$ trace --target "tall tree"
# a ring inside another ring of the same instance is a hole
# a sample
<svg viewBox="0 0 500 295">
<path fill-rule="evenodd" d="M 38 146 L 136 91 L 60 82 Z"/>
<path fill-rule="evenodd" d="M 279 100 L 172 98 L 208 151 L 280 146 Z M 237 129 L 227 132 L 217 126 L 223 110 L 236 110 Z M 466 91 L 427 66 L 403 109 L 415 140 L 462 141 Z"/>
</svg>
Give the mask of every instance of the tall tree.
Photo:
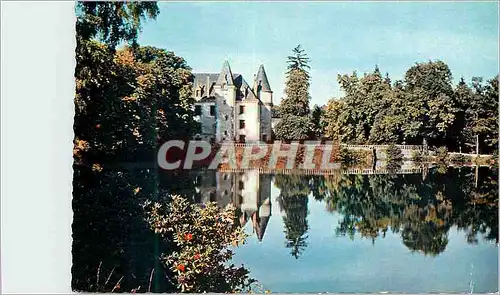
<svg viewBox="0 0 500 295">
<path fill-rule="evenodd" d="M 386 79 L 383 78 L 377 65 L 372 73 L 366 73 L 362 78 L 358 78 L 356 71 L 351 75 L 339 75 L 338 80 L 342 89 L 345 93 L 343 100 L 344 104 L 343 112 L 338 116 L 342 126 L 341 138 L 343 142 L 360 144 L 370 142 L 370 136 L 374 124 L 377 118 L 377 115 L 387 111 L 391 104 L 390 98 L 391 86 Z"/>
<path fill-rule="evenodd" d="M 429 140 L 429 143 L 435 145 L 455 145 L 450 135 L 452 128 L 456 128 L 455 120 L 459 107 L 457 102 L 453 94 L 452 75 L 448 66 L 443 62 L 438 60 L 425 63 L 418 63 L 410 68 L 406 73 L 405 78 L 405 90 L 407 94 L 407 122 L 417 122 L 415 130 L 411 130 L 405 134 L 410 140 L 416 143 L 420 143 L 424 139 Z"/>
<path fill-rule="evenodd" d="M 465 106 L 465 119 L 464 140 L 469 147 L 480 145 L 478 151 L 490 152 L 497 150 L 498 136 L 498 76 L 484 84 L 483 79 L 476 77 L 472 79 L 472 93 L 469 98 L 468 102 Z"/>
<path fill-rule="evenodd" d="M 310 78 L 308 70 L 310 69 L 308 56 L 299 44 L 298 46 L 293 49 L 291 56 L 288 56 L 287 64 L 287 79 L 285 85 L 285 96 L 282 100 L 279 107 L 279 111 L 281 118 L 275 129 L 275 134 L 278 139 L 285 140 L 301 140 L 311 137 L 311 123 L 308 117 L 310 111 L 309 104 L 310 96 L 309 94 Z M 294 122 L 300 122 L 301 128 L 293 130 Z"/>
<path fill-rule="evenodd" d="M 86 40 L 96 39 L 106 44 L 113 50 L 120 42 L 125 42 L 133 45 L 137 45 L 137 38 L 140 31 L 142 22 L 148 18 L 155 19 L 159 13 L 159 9 L 157 5 L 156 1 L 142 2 L 137 1 L 109 2 L 102 2 L 78 1 L 76 5 L 77 20 L 76 27 L 77 37 Z"/>
</svg>

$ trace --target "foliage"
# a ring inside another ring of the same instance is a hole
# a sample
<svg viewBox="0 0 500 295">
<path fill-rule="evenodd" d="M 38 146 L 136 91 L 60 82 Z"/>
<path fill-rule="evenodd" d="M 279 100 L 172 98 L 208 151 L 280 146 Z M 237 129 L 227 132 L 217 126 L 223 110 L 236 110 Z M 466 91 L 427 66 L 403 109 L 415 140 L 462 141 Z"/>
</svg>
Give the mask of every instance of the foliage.
<svg viewBox="0 0 500 295">
<path fill-rule="evenodd" d="M 463 147 L 472 150 L 478 139 L 480 143 L 480 151 L 491 152 L 497 149 L 498 137 L 498 76 L 484 83 L 481 78 L 473 78 L 471 86 L 467 85 L 463 79 L 455 87 L 452 83 L 452 75 L 448 66 L 440 60 L 416 64 L 407 70 L 404 80 L 392 82 L 388 75 L 383 76 L 377 66 L 373 72 L 366 73 L 361 77 L 355 72 L 338 76 L 338 82 L 345 95 L 338 100 L 332 100 L 327 103 L 323 117 L 324 135 L 329 138 L 339 137 L 343 143 L 356 144 L 422 144 L 425 139 L 430 145 L 447 147 L 451 150 L 458 150 Z"/>
<path fill-rule="evenodd" d="M 446 161 L 446 160 L 448 156 L 448 149 L 444 146 L 440 147 L 435 150 L 435 155 L 438 161 L 442 162 Z"/>
<path fill-rule="evenodd" d="M 413 152 L 412 150 L 411 161 L 412 161 L 416 163 L 419 163 L 424 161 L 425 159 L 425 155 L 423 151 L 418 150 L 414 150 Z"/>
<path fill-rule="evenodd" d="M 402 152 L 400 148 L 393 144 L 391 144 L 385 149 L 386 159 L 388 161 L 399 161 L 403 160 L 403 156 Z"/>
<path fill-rule="evenodd" d="M 330 139 L 335 140 L 340 140 L 341 131 L 342 129 L 342 125 L 339 119 L 341 112 L 342 114 L 344 104 L 342 100 L 332 99 L 328 101 L 328 102 L 322 113 L 320 120 L 320 125 L 323 136 Z"/>
<path fill-rule="evenodd" d="M 159 241 L 144 219 L 144 214 L 141 203 L 148 199 L 155 198 L 164 191 L 163 186 L 158 187 L 158 175 L 147 169 L 110 169 L 105 166 L 98 169 L 82 165 L 74 165 L 73 192 L 72 206 L 73 210 L 72 237 L 72 277 L 71 286 L 73 291 L 94 292 L 109 292 L 114 288 L 116 292 L 129 292 L 134 289 L 156 292 L 171 292 L 176 291 L 164 275 L 165 270 L 158 264 L 159 258 L 159 253 L 169 251 L 173 245 L 168 241 Z M 152 277 L 153 284 L 149 284 Z"/>
<path fill-rule="evenodd" d="M 320 107 L 316 105 L 314 105 L 313 109 L 310 115 L 311 133 L 311 137 L 316 139 L 321 137 L 323 133 L 324 127 L 322 124 L 321 118 L 323 117 L 324 112 L 323 108 Z"/>
<path fill-rule="evenodd" d="M 451 155 L 449 160 L 453 163 L 458 164 L 464 164 L 469 163 L 471 162 L 471 158 L 461 154 L 453 154 L 455 155 Z"/>
<path fill-rule="evenodd" d="M 154 19 L 158 12 L 155 2 L 141 3 L 136 2 L 128 3 L 117 2 L 109 3 L 77 2 L 77 38 L 75 75 L 76 81 L 75 112 L 74 130 L 75 136 L 75 161 L 80 162 L 91 162 L 106 157 L 108 162 L 113 157 L 129 157 L 137 161 L 137 157 L 146 157 L 148 161 L 154 159 L 154 151 L 157 145 L 170 138 L 183 138 L 195 133 L 197 126 L 192 116 L 191 83 L 192 79 L 191 70 L 183 59 L 166 50 L 152 47 L 127 46 L 115 52 L 115 44 L 122 41 L 134 43 L 139 32 L 142 21 L 148 16 Z M 81 143 L 85 143 L 85 148 L 80 147 Z M 104 43 L 95 40 L 100 38 Z"/>
<path fill-rule="evenodd" d="M 248 290 L 255 281 L 248 276 L 249 271 L 242 266 L 237 268 L 232 264 L 228 266 L 227 262 L 231 260 L 233 252 L 229 247 L 244 244 L 246 236 L 242 228 L 236 224 L 235 208 L 221 210 L 216 203 L 209 203 L 202 207 L 195 204 L 191 204 L 184 198 L 174 195 L 168 205 L 164 206 L 159 203 L 149 205 L 149 216 L 148 221 L 154 231 L 159 234 L 165 239 L 172 240 L 176 243 L 178 249 L 172 253 L 163 257 L 163 261 L 175 274 L 178 290 L 182 292 L 214 292 L 218 293 L 244 291 Z"/>
<path fill-rule="evenodd" d="M 300 45 L 293 49 L 293 55 L 288 57 L 287 76 L 285 87 L 285 97 L 281 100 L 278 111 L 282 119 L 276 127 L 274 131 L 277 139 L 286 140 L 299 140 L 306 139 L 311 137 L 311 130 L 316 127 L 311 123 L 309 104 L 310 97 L 309 93 L 310 79 L 308 71 L 309 67 L 309 59 Z"/>
<path fill-rule="evenodd" d="M 141 29 L 141 22 L 148 18 L 155 19 L 159 13 L 159 9 L 155 1 L 145 2 L 89 2 L 77 1 L 76 8 L 77 18 L 76 29 L 78 37 L 86 40 L 97 39 L 103 42 L 113 49 L 121 42 L 124 41 L 136 46 L 138 34 Z"/>
<path fill-rule="evenodd" d="M 400 168 L 402 163 L 403 157 L 403 156 L 402 152 L 400 148 L 393 144 L 391 144 L 386 148 L 385 152 L 386 156 L 386 163 L 387 161 L 386 168 L 389 170 L 396 170 Z"/>
<path fill-rule="evenodd" d="M 276 139 L 281 140 L 287 141 L 298 140 L 305 140 L 310 138 L 311 130 L 312 126 L 309 117 L 305 116 L 299 116 L 286 114 L 281 117 L 280 121 L 276 125 L 274 129 Z"/>
<path fill-rule="evenodd" d="M 366 155 L 364 155 L 362 151 L 358 151 L 345 148 L 342 148 L 340 154 L 340 159 L 342 164 L 348 166 L 360 164 L 366 161 Z"/>
<path fill-rule="evenodd" d="M 289 72 L 297 70 L 303 72 L 307 74 L 307 78 L 309 78 L 308 73 L 309 75 L 308 70 L 310 69 L 309 62 L 310 60 L 302 47 L 299 43 L 292 51 L 292 55 L 287 57 L 287 64 L 288 74 Z"/>
</svg>

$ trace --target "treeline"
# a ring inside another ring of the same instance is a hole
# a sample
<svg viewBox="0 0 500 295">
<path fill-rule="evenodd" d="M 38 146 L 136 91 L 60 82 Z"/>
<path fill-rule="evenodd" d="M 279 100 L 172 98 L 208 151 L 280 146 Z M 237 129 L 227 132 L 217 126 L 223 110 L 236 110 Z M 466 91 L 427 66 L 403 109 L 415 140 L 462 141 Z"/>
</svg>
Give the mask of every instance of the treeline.
<svg viewBox="0 0 500 295">
<path fill-rule="evenodd" d="M 167 50 L 148 46 L 142 47 L 137 44 L 137 37 L 141 28 L 141 22 L 148 18 L 155 19 L 159 12 L 156 2 L 77 2 L 76 67 L 75 71 L 76 85 L 74 132 L 75 132 L 75 147 L 74 154 L 77 161 L 86 163 L 107 161 L 113 158 L 136 160 L 138 156 L 154 159 L 154 151 L 158 145 L 171 138 L 186 138 L 193 134 L 197 126 L 193 119 L 191 95 L 192 72 L 184 59 Z M 116 49 L 117 44 L 124 44 L 120 49 Z"/>
<path fill-rule="evenodd" d="M 408 69 L 403 80 L 392 81 L 388 74 L 383 75 L 377 66 L 372 73 L 366 73 L 361 77 L 355 72 L 350 75 L 338 75 L 338 81 L 344 93 L 343 97 L 331 100 L 323 107 L 315 106 L 311 109 L 309 105 L 310 66 L 307 55 L 300 45 L 293 49 L 292 54 L 287 60 L 288 68 L 285 86 L 285 96 L 277 107 L 273 109 L 273 116 L 281 118 L 274 130 L 275 139 L 283 140 L 329 139 L 351 144 L 422 144 L 426 142 L 429 146 L 446 147 L 451 151 L 475 152 L 478 144 L 480 153 L 492 153 L 498 150 L 498 76 L 486 81 L 477 77 L 468 82 L 462 79 L 455 85 L 449 68 L 443 61 L 432 61 L 416 64 Z"/>
<path fill-rule="evenodd" d="M 388 75 L 383 76 L 377 66 L 372 73 L 365 73 L 361 78 L 355 73 L 348 75 L 339 75 L 338 80 L 345 96 L 339 99 L 332 99 L 323 107 L 320 123 L 320 127 L 325 137 L 333 139 L 340 139 L 342 143 L 363 144 L 421 144 L 426 141 L 429 146 L 444 146 L 453 151 L 476 152 L 476 143 L 479 143 L 479 153 L 491 153 L 497 150 L 498 138 L 498 76 L 487 81 L 480 78 L 473 78 L 469 84 L 462 78 L 456 86 L 452 81 L 452 74 L 448 66 L 443 61 L 431 61 L 424 63 L 418 63 L 406 71 L 404 80 L 392 82 Z"/>
</svg>

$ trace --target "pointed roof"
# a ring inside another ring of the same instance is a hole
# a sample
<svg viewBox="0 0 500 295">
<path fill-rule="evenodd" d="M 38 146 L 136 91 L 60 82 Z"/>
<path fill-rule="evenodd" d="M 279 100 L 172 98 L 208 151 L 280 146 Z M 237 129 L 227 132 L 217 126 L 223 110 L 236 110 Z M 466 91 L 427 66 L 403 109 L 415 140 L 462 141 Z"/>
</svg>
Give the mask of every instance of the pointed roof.
<svg viewBox="0 0 500 295">
<path fill-rule="evenodd" d="M 234 85 L 233 77 L 228 61 L 225 61 L 222 68 L 216 83 L 219 85 L 221 85 L 225 83 L 227 85 Z"/>
<path fill-rule="evenodd" d="M 267 227 L 267 225 L 269 221 L 270 217 L 261 217 L 260 220 L 257 230 L 257 237 L 259 242 L 261 242 L 263 239 L 264 234 Z"/>
<path fill-rule="evenodd" d="M 272 92 L 265 70 L 263 65 L 260 65 L 258 72 L 255 78 L 254 91 L 257 92 L 259 90 L 267 92 Z M 260 90 L 256 88 L 260 86 Z"/>
</svg>

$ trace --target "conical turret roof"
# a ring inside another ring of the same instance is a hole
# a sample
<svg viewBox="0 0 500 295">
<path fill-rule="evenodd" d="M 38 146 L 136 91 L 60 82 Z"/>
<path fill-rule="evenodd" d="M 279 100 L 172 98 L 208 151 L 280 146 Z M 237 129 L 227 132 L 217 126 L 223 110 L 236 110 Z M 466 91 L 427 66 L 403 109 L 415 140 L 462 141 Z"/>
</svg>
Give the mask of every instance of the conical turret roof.
<svg viewBox="0 0 500 295">
<path fill-rule="evenodd" d="M 224 84 L 229 85 L 234 85 L 233 77 L 228 61 L 225 61 L 221 70 L 221 71 L 217 80 L 217 84 L 220 85 Z"/>
<path fill-rule="evenodd" d="M 259 91 L 272 92 L 266 73 L 263 65 L 260 65 L 257 75 L 255 76 L 254 91 L 257 92 Z"/>
</svg>

